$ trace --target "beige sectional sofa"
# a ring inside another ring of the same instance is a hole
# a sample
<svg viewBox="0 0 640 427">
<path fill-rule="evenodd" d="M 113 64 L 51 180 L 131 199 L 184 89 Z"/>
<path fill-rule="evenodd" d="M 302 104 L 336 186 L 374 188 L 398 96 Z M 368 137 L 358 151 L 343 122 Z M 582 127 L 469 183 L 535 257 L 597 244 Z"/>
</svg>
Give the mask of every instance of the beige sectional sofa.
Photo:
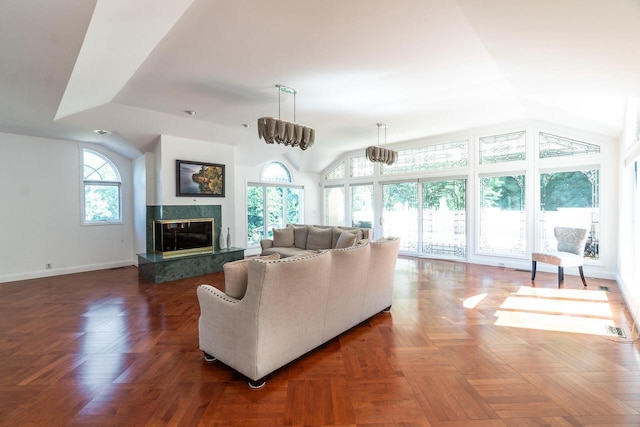
<svg viewBox="0 0 640 427">
<path fill-rule="evenodd" d="M 309 251 L 315 251 L 327 249 L 339 249 L 353 246 L 365 240 L 371 240 L 373 237 L 373 230 L 366 228 L 335 226 L 317 225 L 289 224 L 285 229 L 273 229 L 273 239 L 264 239 L 260 242 L 262 250 L 261 255 L 269 255 L 277 253 L 283 258 L 302 254 Z"/>
<path fill-rule="evenodd" d="M 207 361 L 218 360 L 246 376 L 253 387 L 261 387 L 267 375 L 374 315 L 390 308 L 392 301 L 394 274 L 399 244 L 398 238 L 386 238 L 343 249 L 333 249 L 307 255 L 276 260 L 248 259 L 234 262 L 225 272 L 237 269 L 241 273 L 228 276 L 236 283 L 225 283 L 225 288 L 232 284 L 234 297 L 209 285 L 200 285 L 197 290 L 201 311 L 199 322 L 199 345 Z M 243 283 L 243 273 L 247 279 Z"/>
</svg>

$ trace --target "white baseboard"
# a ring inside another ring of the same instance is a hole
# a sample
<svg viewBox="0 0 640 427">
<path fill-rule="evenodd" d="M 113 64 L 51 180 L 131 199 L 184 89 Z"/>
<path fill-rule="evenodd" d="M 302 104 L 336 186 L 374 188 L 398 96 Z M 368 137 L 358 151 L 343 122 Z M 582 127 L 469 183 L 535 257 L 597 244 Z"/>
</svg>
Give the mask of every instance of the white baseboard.
<svg viewBox="0 0 640 427">
<path fill-rule="evenodd" d="M 55 276 L 69 274 L 91 271 L 122 267 L 134 265 L 137 266 L 137 258 L 135 261 L 129 260 L 123 260 L 104 263 L 53 269 L 49 270 L 43 270 L 20 273 L 8 275 L 0 276 L 0 283 L 5 283 L 9 282 Z"/>
</svg>

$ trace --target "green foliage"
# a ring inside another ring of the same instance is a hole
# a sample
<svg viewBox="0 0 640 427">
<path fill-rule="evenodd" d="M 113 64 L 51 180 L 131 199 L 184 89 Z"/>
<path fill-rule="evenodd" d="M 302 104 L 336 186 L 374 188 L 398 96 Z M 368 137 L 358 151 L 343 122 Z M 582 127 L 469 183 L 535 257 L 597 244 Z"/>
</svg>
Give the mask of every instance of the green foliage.
<svg viewBox="0 0 640 427">
<path fill-rule="evenodd" d="M 120 208 L 119 187 L 114 185 L 85 185 L 85 221 L 116 221 L 120 220 Z"/>
<path fill-rule="evenodd" d="M 299 190 L 291 189 L 287 189 L 287 204 L 286 208 L 287 212 L 287 223 L 296 223 L 300 221 L 300 199 Z"/>
<path fill-rule="evenodd" d="M 435 209 L 439 208 L 441 197 L 445 198 L 448 210 L 464 210 L 466 206 L 466 180 L 462 179 L 451 180 L 423 182 L 423 208 Z"/>
<path fill-rule="evenodd" d="M 415 209 L 418 207 L 417 192 L 417 182 L 401 182 L 403 183 L 386 184 L 384 185 L 383 202 L 385 210 L 391 210 L 395 209 L 395 206 L 399 204 L 406 208 Z"/>
<path fill-rule="evenodd" d="M 266 238 L 271 235 L 271 228 L 279 228 L 283 227 L 288 223 L 295 223 L 300 222 L 300 202 L 302 190 L 285 187 L 261 186 L 248 186 L 247 193 L 247 207 L 248 233 L 247 237 L 249 245 L 259 243 L 260 240 Z M 266 207 L 263 201 L 266 190 Z M 265 235 L 265 225 L 268 229 Z"/>
<path fill-rule="evenodd" d="M 247 192 L 248 231 L 248 241 L 252 243 L 258 243 L 263 238 L 264 218 L 264 206 L 263 202 L 264 188 L 255 186 L 249 186 Z"/>
<path fill-rule="evenodd" d="M 496 207 L 506 211 L 519 211 L 524 208 L 525 200 L 525 192 L 523 184 L 520 181 L 524 182 L 523 177 L 503 176 L 489 177 L 482 179 L 481 192 L 481 206 L 484 208 Z"/>
<path fill-rule="evenodd" d="M 280 228 L 283 224 L 282 225 L 283 213 L 283 197 L 284 189 L 281 187 L 267 187 L 267 227 L 270 229 L 274 227 Z"/>
<path fill-rule="evenodd" d="M 541 197 L 541 210 L 548 211 L 557 211 L 558 208 L 569 207 L 592 207 L 593 203 L 593 186 L 586 174 L 580 171 L 564 172 L 549 174 L 542 174 L 540 179 Z"/>
</svg>

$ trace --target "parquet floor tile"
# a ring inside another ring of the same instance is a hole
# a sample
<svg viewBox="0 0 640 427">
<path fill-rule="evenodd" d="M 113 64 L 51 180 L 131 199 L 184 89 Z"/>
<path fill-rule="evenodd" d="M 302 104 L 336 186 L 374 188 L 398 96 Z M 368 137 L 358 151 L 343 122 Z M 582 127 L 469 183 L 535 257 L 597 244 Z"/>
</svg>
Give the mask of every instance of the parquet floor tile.
<svg viewBox="0 0 640 427">
<path fill-rule="evenodd" d="M 155 285 L 139 278 L 135 267 L 130 267 L 0 284 L 0 426 L 286 426 L 409 427 L 640 426 L 640 343 L 604 335 L 606 325 L 621 327 L 631 336 L 630 316 L 614 281 L 588 278 L 589 287 L 584 290 L 578 277 L 568 275 L 563 289 L 557 289 L 555 274 L 540 272 L 534 287 L 526 271 L 443 261 L 400 257 L 397 263 L 393 310 L 375 316 L 271 374 L 264 389 L 251 390 L 242 376 L 220 363 L 205 363 L 198 348 L 198 304 L 195 290 L 202 282 L 223 288 L 224 277 L 219 273 Z M 599 285 L 610 287 L 608 292 L 598 290 Z"/>
</svg>

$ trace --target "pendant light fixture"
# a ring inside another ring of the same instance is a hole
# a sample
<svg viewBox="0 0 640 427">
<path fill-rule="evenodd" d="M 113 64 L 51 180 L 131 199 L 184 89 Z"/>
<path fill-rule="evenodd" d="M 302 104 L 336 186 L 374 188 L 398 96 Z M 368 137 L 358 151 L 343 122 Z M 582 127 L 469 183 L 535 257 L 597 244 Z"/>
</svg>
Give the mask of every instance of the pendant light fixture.
<svg viewBox="0 0 640 427">
<path fill-rule="evenodd" d="M 292 88 L 279 84 L 275 86 L 278 90 L 278 118 L 268 117 L 262 117 L 258 119 L 258 132 L 259 138 L 263 138 L 267 144 L 271 144 L 276 143 L 294 147 L 299 146 L 303 151 L 313 145 L 315 138 L 315 129 L 296 123 L 295 122 L 295 99 L 297 91 Z M 293 122 L 280 119 L 280 102 L 282 93 L 293 94 L 294 100 Z"/>
<path fill-rule="evenodd" d="M 388 165 L 392 165 L 397 159 L 398 155 L 396 151 L 382 147 L 380 145 L 380 129 L 384 127 L 384 143 L 386 146 L 386 134 L 387 124 L 377 123 L 378 129 L 378 146 L 369 146 L 366 150 L 366 156 L 369 161 L 383 163 Z"/>
</svg>

